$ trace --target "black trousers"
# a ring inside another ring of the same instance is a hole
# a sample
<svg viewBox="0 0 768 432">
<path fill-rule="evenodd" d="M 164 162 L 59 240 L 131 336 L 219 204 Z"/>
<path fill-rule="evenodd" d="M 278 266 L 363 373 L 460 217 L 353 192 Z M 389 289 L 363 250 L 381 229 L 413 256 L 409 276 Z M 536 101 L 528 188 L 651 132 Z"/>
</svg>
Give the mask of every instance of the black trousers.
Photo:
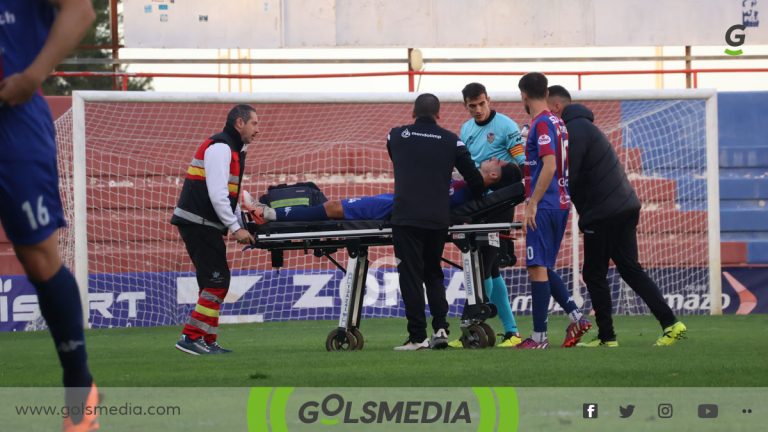
<svg viewBox="0 0 768 432">
<path fill-rule="evenodd" d="M 610 288 L 606 279 L 609 265 L 609 260 L 613 260 L 621 277 L 638 296 L 644 301 L 663 328 L 673 324 L 676 320 L 674 314 L 665 301 L 660 290 L 656 284 L 646 273 L 638 261 L 638 248 L 636 231 L 639 219 L 639 211 L 634 211 L 584 227 L 584 261 L 582 274 L 591 298 L 598 330 L 598 337 L 602 340 L 616 340 L 612 319 L 612 301 Z"/>
<path fill-rule="evenodd" d="M 231 276 L 227 258 L 226 245 L 222 233 L 214 227 L 192 224 L 177 226 L 191 260 L 196 270 L 196 278 L 200 290 L 207 288 L 218 288 L 229 289 Z"/>
<path fill-rule="evenodd" d="M 420 343 L 427 337 L 426 328 L 426 317 L 424 295 L 424 285 L 432 317 L 432 326 L 434 331 L 442 328 L 447 330 L 448 326 L 446 318 L 448 310 L 441 260 L 447 234 L 447 229 L 441 229 L 435 230 L 404 226 L 393 226 L 393 245 L 398 264 L 400 290 L 404 302 L 410 341 Z"/>
</svg>

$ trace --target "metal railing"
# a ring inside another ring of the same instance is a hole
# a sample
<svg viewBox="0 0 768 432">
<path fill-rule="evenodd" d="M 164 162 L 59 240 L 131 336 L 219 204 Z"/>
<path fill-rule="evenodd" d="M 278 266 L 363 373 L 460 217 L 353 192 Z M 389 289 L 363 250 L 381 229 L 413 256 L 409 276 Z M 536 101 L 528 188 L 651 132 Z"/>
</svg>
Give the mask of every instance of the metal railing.
<svg viewBox="0 0 768 432">
<path fill-rule="evenodd" d="M 117 72 L 59 71 L 53 72 L 51 76 L 66 77 L 112 77 L 120 81 L 120 88 L 124 91 L 128 89 L 128 82 L 130 78 L 200 78 L 223 79 L 260 80 L 285 79 L 317 79 L 402 76 L 408 77 L 408 85 L 409 91 L 414 92 L 414 78 L 418 76 L 523 76 L 526 72 L 519 71 L 421 71 L 409 70 L 402 71 L 362 72 L 308 74 L 231 74 L 209 73 L 168 73 L 146 72 Z M 584 77 L 593 76 L 626 75 L 659 75 L 682 74 L 686 76 L 692 76 L 692 88 L 698 88 L 698 78 L 700 74 L 721 73 L 768 73 L 768 68 L 692 68 L 690 69 L 612 70 L 600 71 L 560 71 L 542 72 L 549 76 L 562 76 L 577 77 L 579 90 L 582 90 L 582 81 Z"/>
</svg>

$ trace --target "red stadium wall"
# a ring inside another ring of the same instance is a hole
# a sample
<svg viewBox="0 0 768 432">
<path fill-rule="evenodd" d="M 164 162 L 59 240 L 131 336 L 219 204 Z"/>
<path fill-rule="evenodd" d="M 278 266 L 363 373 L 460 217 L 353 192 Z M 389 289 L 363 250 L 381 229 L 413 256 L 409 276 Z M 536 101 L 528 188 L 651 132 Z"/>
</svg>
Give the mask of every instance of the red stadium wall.
<svg viewBox="0 0 768 432">
<path fill-rule="evenodd" d="M 189 262 L 175 230 L 169 223 L 149 238 L 144 230 L 124 227 L 140 227 L 146 222 L 168 219 L 181 185 L 172 185 L 154 180 L 169 176 L 182 177 L 192 151 L 171 152 L 161 160 L 148 160 L 140 169 L 127 161 L 123 164 L 109 149 L 126 143 L 103 139 L 93 141 L 94 145 L 88 149 L 88 172 L 95 168 L 96 161 L 108 157 L 117 169 L 111 173 L 135 177 L 128 187 L 106 187 L 109 178 L 95 178 L 89 182 L 89 239 L 96 244 L 88 253 L 93 257 L 100 256 L 93 263 L 112 262 L 126 263 L 120 272 L 148 272 L 167 271 L 162 264 L 171 256 L 178 262 Z M 286 174 L 343 172 L 363 175 L 371 173 L 359 172 L 363 160 L 384 161 L 380 168 L 382 174 L 390 173 L 384 140 L 392 118 L 401 118 L 400 124 L 410 121 L 410 109 L 406 106 L 397 107 L 402 113 L 393 117 L 391 110 L 385 119 L 356 115 L 355 111 L 342 115 L 325 109 L 326 105 L 304 106 L 289 104 L 275 104 L 262 114 L 262 133 L 251 151 L 246 170 L 250 173 L 274 172 L 279 168 L 260 164 L 258 153 L 283 153 L 286 161 L 279 170 Z M 673 179 L 634 179 L 635 187 L 651 181 L 653 188 L 641 187 L 637 190 L 654 190 L 653 194 L 639 196 L 644 203 L 653 204 L 658 210 L 644 212 L 639 229 L 641 256 L 652 256 L 644 252 L 654 250 L 653 261 L 643 263 L 649 267 L 706 266 L 701 262 L 683 262 L 676 251 L 705 246 L 700 237 L 692 234 L 706 229 L 706 214 L 702 211 L 681 212 L 675 209 L 676 189 Z M 370 140 L 370 130 L 381 131 L 381 146 L 350 151 L 342 157 L 326 159 L 312 164 L 291 163 L 292 157 L 302 155 L 301 143 L 316 141 L 315 131 L 279 119 L 298 118 L 309 108 L 313 108 L 312 124 L 320 124 L 328 131 L 345 130 L 345 140 Z M 391 181 L 345 186 L 343 192 L 337 184 L 323 185 L 326 195 L 332 199 L 392 191 Z M 131 120 L 143 126 L 130 132 L 137 137 L 162 135 L 167 125 L 173 123 L 175 114 L 171 112 L 159 116 L 155 113 Z M 622 147 L 621 134 L 610 136 L 628 172 L 641 174 L 641 149 Z M 23 273 L 4 234 L 0 231 L 0 275 L 10 275 Z M 440 122 L 444 127 L 457 131 L 468 116 L 460 104 L 444 104 Z M 743 265 L 746 261 L 746 245 L 735 241 L 721 245 L 723 266 Z M 199 113 L 199 125 L 220 123 L 228 106 L 209 107 Z M 516 120 L 527 119 L 520 103 L 496 103 L 495 108 Z M 48 97 L 53 116 L 57 118 L 71 107 L 71 97 Z M 265 190 L 268 182 L 254 176 L 245 181 L 243 188 L 258 193 Z M 588 105 L 596 112 L 619 112 L 618 102 L 593 102 Z M 619 116 L 598 116 L 598 126 L 605 130 L 616 130 Z M 661 234 L 674 228 L 690 234 L 680 236 L 673 241 L 659 240 L 660 236 L 642 234 Z M 202 127 L 191 132 L 202 140 L 215 131 Z M 116 272 L 116 268 L 104 269 L 97 264 L 91 266 L 91 273 Z M 571 254 L 561 254 L 559 266 L 571 265 Z M 518 257 L 524 256 L 522 240 L 516 243 Z M 230 251 L 231 258 L 240 253 L 238 247 L 233 244 Z M 136 112 L 152 113 L 151 109 L 142 110 L 141 104 L 136 104 Z M 372 261 L 384 253 L 372 251 Z M 122 243 L 131 244 L 131 248 L 112 245 Z M 358 105 L 360 111 L 376 108 Z M 564 240 L 565 245 L 571 241 L 569 233 Z M 149 209 L 146 203 L 156 203 Z M 88 135 L 97 131 L 87 130 Z"/>
</svg>

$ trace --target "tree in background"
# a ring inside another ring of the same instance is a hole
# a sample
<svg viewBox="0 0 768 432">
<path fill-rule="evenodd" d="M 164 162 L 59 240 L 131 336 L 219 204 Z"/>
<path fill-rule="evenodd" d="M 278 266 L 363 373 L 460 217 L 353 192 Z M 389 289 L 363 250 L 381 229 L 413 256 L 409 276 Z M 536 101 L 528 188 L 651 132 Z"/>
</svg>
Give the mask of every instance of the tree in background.
<svg viewBox="0 0 768 432">
<path fill-rule="evenodd" d="M 109 90 L 113 89 L 114 78 L 110 77 L 50 77 L 43 82 L 43 92 L 47 95 L 70 95 L 73 90 Z M 97 16 L 93 26 L 86 34 L 80 45 L 111 45 L 109 0 L 93 0 L 93 6 Z M 112 72 L 112 66 L 108 64 L 61 64 L 57 67 L 57 71 L 89 71 Z M 78 49 L 68 58 L 87 59 L 111 59 L 111 50 Z M 128 84 L 128 90 L 152 90 L 152 78 L 130 78 Z M 120 71 L 124 70 L 125 66 L 121 66 Z"/>
</svg>

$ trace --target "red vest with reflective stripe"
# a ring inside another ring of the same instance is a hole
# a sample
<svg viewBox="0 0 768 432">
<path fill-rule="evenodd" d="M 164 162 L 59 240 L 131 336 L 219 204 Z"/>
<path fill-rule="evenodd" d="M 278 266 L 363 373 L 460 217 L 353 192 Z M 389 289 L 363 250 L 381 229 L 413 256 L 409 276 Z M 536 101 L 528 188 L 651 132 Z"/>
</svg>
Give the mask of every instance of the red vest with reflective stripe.
<svg viewBox="0 0 768 432">
<path fill-rule="evenodd" d="M 180 208 L 212 222 L 221 223 L 215 211 L 208 195 L 204 165 L 204 155 L 209 146 L 218 143 L 224 143 L 229 146 L 232 154 L 229 169 L 229 180 L 228 184 L 230 205 L 233 213 L 236 207 L 244 170 L 245 154 L 242 150 L 242 143 L 238 136 L 236 140 L 228 132 L 223 132 L 210 137 L 198 147 L 187 171 L 185 179 L 177 205 Z M 188 224 L 193 222 L 173 216 L 171 220 L 171 224 Z"/>
</svg>

